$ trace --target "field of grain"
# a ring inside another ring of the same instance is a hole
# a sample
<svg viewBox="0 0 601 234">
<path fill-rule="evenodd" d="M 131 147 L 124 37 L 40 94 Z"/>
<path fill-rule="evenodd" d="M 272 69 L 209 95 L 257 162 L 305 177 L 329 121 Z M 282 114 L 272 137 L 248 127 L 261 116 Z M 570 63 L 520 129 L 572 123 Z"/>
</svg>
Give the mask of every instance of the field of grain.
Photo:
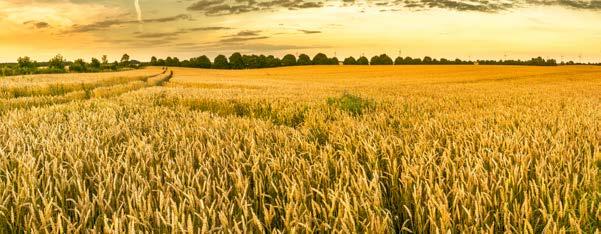
<svg viewBox="0 0 601 234">
<path fill-rule="evenodd" d="M 156 68 L 116 73 L 14 77 L 0 78 L 0 232 L 7 232 L 198 232 L 310 232 L 433 233 L 512 232 L 516 233 L 601 232 L 601 67 L 583 66 L 547 67 L 470 66 L 314 66 L 232 71 L 173 68 L 166 70 Z"/>
</svg>

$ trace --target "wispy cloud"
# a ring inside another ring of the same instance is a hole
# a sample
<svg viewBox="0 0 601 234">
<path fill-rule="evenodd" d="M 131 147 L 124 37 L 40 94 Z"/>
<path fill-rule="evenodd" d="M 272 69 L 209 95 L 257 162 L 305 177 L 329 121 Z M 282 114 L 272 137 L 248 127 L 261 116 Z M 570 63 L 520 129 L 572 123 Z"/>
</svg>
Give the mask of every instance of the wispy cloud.
<svg viewBox="0 0 601 234">
<path fill-rule="evenodd" d="M 385 8 L 380 11 L 397 11 L 401 9 L 420 10 L 436 8 L 460 11 L 468 11 L 494 13 L 515 8 L 542 5 L 568 7 L 566 8 L 589 10 L 601 10 L 601 1 L 595 0 L 521 0 L 497 0 L 493 1 L 489 0 L 414 0 L 366 1 L 344 0 L 339 4 L 339 7 L 358 5 L 365 5 L 372 7 Z M 187 10 L 192 11 L 201 12 L 209 16 L 217 16 L 239 14 L 250 12 L 281 9 L 291 9 L 289 10 L 312 8 L 319 8 L 329 6 L 325 4 L 330 2 L 326 0 L 270 0 L 266 1 L 246 0 L 225 1 L 221 0 L 198 0 L 188 7 Z"/>
<path fill-rule="evenodd" d="M 270 38 L 267 36 L 258 36 L 256 37 L 231 37 L 220 40 L 220 42 L 227 43 L 238 42 L 250 41 L 266 39 Z"/>
<path fill-rule="evenodd" d="M 293 10 L 298 9 L 315 8 L 324 7 L 324 1 L 287 0 L 272 0 L 266 1 L 244 0 L 229 1 L 215 0 L 199 0 L 188 7 L 187 10 L 192 11 L 201 12 L 208 16 L 217 16 L 239 14 L 250 12 L 270 10 L 282 8 Z"/>
<path fill-rule="evenodd" d="M 34 27 L 34 28 L 41 29 L 50 27 L 50 24 L 46 22 L 42 21 L 27 21 L 22 24 L 29 25 L 30 25 Z"/>
<path fill-rule="evenodd" d="M 113 20 L 109 20 L 99 21 L 91 24 L 81 25 L 75 25 L 69 30 L 66 32 L 69 33 L 87 32 L 107 29 L 116 26 L 125 25 L 129 24 L 140 23 L 136 20 L 111 19 Z M 150 23 L 163 23 L 176 21 L 183 20 L 191 20 L 191 16 L 184 14 L 174 16 L 160 18 L 148 19 L 143 22 Z"/>
<path fill-rule="evenodd" d="M 183 34 L 201 31 L 212 31 L 229 30 L 233 28 L 226 27 L 222 27 L 214 26 L 212 27 L 201 27 L 189 28 L 185 28 L 170 32 L 150 32 L 146 33 L 140 32 L 136 32 L 134 33 L 136 38 L 148 38 L 169 37 L 174 37 Z"/>
<path fill-rule="evenodd" d="M 302 32 L 306 34 L 317 34 L 322 33 L 321 31 L 311 30 L 307 30 L 301 29 L 297 31 Z"/>
</svg>

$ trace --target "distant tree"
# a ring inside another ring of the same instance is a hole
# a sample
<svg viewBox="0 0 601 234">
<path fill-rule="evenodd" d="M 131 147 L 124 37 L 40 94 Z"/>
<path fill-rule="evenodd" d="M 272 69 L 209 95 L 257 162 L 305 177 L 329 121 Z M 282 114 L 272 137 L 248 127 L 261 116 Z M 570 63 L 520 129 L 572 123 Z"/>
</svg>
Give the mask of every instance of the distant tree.
<svg viewBox="0 0 601 234">
<path fill-rule="evenodd" d="M 176 67 L 181 65 L 181 64 L 180 60 L 176 57 L 171 57 L 169 56 L 165 59 L 164 66 L 172 66 Z"/>
<path fill-rule="evenodd" d="M 119 62 L 118 61 L 114 61 L 110 66 L 110 69 L 113 70 L 117 70 L 119 66 Z"/>
<path fill-rule="evenodd" d="M 130 66 L 129 65 L 130 57 L 128 54 L 123 54 L 123 55 L 120 61 L 121 66 L 126 67 Z"/>
<path fill-rule="evenodd" d="M 236 52 L 237 53 L 233 53 L 229 58 L 229 68 L 232 69 L 243 69 L 245 68 L 243 58 L 242 60 L 242 56 L 240 53 Z"/>
<path fill-rule="evenodd" d="M 403 65 L 405 61 L 402 57 L 401 57 L 400 56 L 396 58 L 394 62 L 394 65 Z"/>
<path fill-rule="evenodd" d="M 372 58 L 370 62 L 371 65 L 392 65 L 393 63 L 392 59 L 387 55 L 385 54 L 380 54 L 382 55 L 372 57 Z"/>
<path fill-rule="evenodd" d="M 431 64 L 433 63 L 433 59 L 431 57 L 427 56 L 422 60 L 423 65 L 424 64 Z"/>
<path fill-rule="evenodd" d="M 412 58 L 408 56 L 403 59 L 403 64 L 414 64 L 414 62 L 413 58 Z"/>
<path fill-rule="evenodd" d="M 23 56 L 25 57 L 19 57 L 17 61 L 18 62 L 18 66 L 21 70 L 25 70 L 29 71 L 34 69 L 36 67 L 35 63 L 37 62 L 31 60 L 28 56 Z"/>
<path fill-rule="evenodd" d="M 228 61 L 226 57 L 223 55 L 218 55 L 214 60 L 213 66 L 211 67 L 218 69 L 228 69 L 229 67 Z"/>
<path fill-rule="evenodd" d="M 87 71 L 87 64 L 82 60 L 84 59 L 77 59 L 70 65 L 69 70 L 70 71 L 79 72 L 83 72 Z"/>
<path fill-rule="evenodd" d="M 268 61 L 267 56 L 266 56 L 262 54 L 258 56 L 257 59 L 258 66 L 261 68 L 265 68 L 268 67 Z"/>
<path fill-rule="evenodd" d="M 108 59 L 107 55 L 102 55 L 101 60 L 103 65 L 107 65 L 108 63 Z"/>
<path fill-rule="evenodd" d="M 211 68 L 211 63 L 210 59 L 207 56 L 203 55 L 198 58 L 198 62 L 201 68 Z"/>
<path fill-rule="evenodd" d="M 250 69 L 257 68 L 261 68 L 262 64 L 259 64 L 259 56 L 255 55 L 243 55 L 241 59 L 243 63 L 243 68 Z"/>
<path fill-rule="evenodd" d="M 380 55 L 380 61 L 382 64 L 383 65 L 393 65 L 394 63 L 391 57 L 390 58 L 387 54 L 384 54 Z"/>
<path fill-rule="evenodd" d="M 296 57 L 295 56 L 291 54 L 286 54 L 282 59 L 282 66 L 293 66 L 297 65 Z"/>
<path fill-rule="evenodd" d="M 61 70 L 64 71 L 66 62 L 63 56 L 59 54 L 52 58 L 48 63 L 48 67 L 51 69 Z"/>
<path fill-rule="evenodd" d="M 344 65 L 356 65 L 357 63 L 356 59 L 355 58 L 351 56 L 351 57 L 346 58 L 343 62 Z"/>
<path fill-rule="evenodd" d="M 369 61 L 368 60 L 365 56 L 361 56 L 357 61 L 357 65 L 369 65 Z"/>
<path fill-rule="evenodd" d="M 150 61 L 150 65 L 156 66 L 157 65 L 157 61 L 158 61 L 156 57 L 154 56 L 152 56 Z"/>
<path fill-rule="evenodd" d="M 300 54 L 298 58 L 297 65 L 311 65 L 312 63 L 312 62 L 309 56 L 305 54 Z"/>
<path fill-rule="evenodd" d="M 555 66 L 557 65 L 557 61 L 554 59 L 549 59 L 547 60 L 546 61 L 545 66 Z"/>
<path fill-rule="evenodd" d="M 333 65 L 339 65 L 340 63 L 339 59 L 336 57 L 332 57 L 334 58 L 329 58 L 328 60 L 328 64 Z"/>
<path fill-rule="evenodd" d="M 264 67 L 277 67 L 281 66 L 281 61 L 280 59 L 273 56 L 274 55 L 270 55 L 265 57 L 265 63 Z"/>
<path fill-rule="evenodd" d="M 325 54 L 321 53 L 319 53 L 315 55 L 312 61 L 313 64 L 316 65 L 326 65 L 330 64 L 330 62 L 328 58 Z"/>
<path fill-rule="evenodd" d="M 190 65 L 191 67 L 204 68 L 211 68 L 211 62 L 209 58 L 207 56 L 203 55 L 202 56 L 195 58 L 191 58 L 190 61 Z"/>
<path fill-rule="evenodd" d="M 101 68 L 101 64 L 99 60 L 95 58 L 92 58 L 91 60 L 90 67 L 97 70 Z"/>
<path fill-rule="evenodd" d="M 377 55 L 375 56 L 373 56 L 370 60 L 370 65 L 379 65 L 379 56 Z"/>
</svg>

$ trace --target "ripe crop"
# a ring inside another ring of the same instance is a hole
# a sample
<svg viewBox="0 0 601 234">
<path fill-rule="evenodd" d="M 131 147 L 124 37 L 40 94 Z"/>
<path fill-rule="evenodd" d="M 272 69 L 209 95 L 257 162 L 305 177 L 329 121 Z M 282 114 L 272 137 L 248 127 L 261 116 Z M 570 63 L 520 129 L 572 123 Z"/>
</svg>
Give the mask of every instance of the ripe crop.
<svg viewBox="0 0 601 234">
<path fill-rule="evenodd" d="M 174 68 L 173 77 L 157 68 L 118 73 L 12 77 L 2 80 L 0 92 L 0 228 L 3 232 L 133 232 L 137 230 L 157 232 L 373 232 L 377 233 L 484 232 L 601 232 L 601 68 L 584 66 L 536 67 L 490 66 L 310 66 L 235 71 Z"/>
</svg>

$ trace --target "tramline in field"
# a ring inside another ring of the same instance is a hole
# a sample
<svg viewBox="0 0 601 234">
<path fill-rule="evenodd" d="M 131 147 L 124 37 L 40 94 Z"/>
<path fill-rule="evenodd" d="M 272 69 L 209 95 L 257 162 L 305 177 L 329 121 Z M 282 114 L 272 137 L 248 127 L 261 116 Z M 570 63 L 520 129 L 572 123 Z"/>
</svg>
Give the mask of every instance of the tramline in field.
<svg viewBox="0 0 601 234">
<path fill-rule="evenodd" d="M 369 232 L 374 233 L 407 232 L 421 233 L 440 232 L 596 232 L 601 223 L 601 67 L 584 66 L 534 67 L 506 66 L 314 66 L 248 70 L 216 70 L 173 68 L 164 73 L 162 67 L 115 73 L 44 75 L 5 78 L 0 85 L 0 229 L 4 232 L 56 231 L 61 232 L 133 232 L 138 231 L 161 232 Z"/>
</svg>

